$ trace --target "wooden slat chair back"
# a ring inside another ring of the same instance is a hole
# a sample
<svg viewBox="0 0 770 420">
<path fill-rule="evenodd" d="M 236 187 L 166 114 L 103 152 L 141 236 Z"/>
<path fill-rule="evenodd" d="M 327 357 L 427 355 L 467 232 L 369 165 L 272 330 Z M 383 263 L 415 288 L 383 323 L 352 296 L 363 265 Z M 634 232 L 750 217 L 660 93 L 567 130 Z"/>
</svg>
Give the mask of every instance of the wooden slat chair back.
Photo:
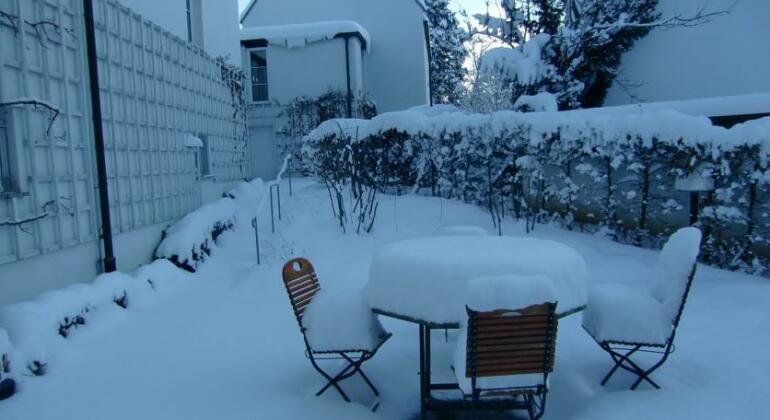
<svg viewBox="0 0 770 420">
<path fill-rule="evenodd" d="M 519 310 L 500 310 L 489 312 L 476 312 L 469 309 L 466 361 L 466 377 L 473 379 L 475 389 L 475 378 L 481 377 L 504 376 L 541 373 L 545 375 L 553 371 L 558 320 L 555 311 L 556 304 L 546 303 Z"/>
<path fill-rule="evenodd" d="M 302 318 L 305 310 L 314 296 L 320 289 L 320 284 L 313 266 L 307 259 L 301 258 L 295 258 L 285 264 L 283 268 L 283 280 L 298 323 L 301 329 L 303 329 Z"/>
<path fill-rule="evenodd" d="M 320 395 L 333 386 L 346 402 L 350 402 L 349 398 L 340 386 L 340 382 L 355 375 L 359 375 L 369 387 L 375 396 L 375 400 L 371 407 L 373 412 L 379 405 L 379 393 L 377 389 L 361 368 L 363 363 L 374 357 L 380 347 L 391 337 L 390 333 L 384 334 L 375 348 L 371 350 L 334 350 L 316 351 L 310 346 L 303 321 L 304 313 L 313 298 L 321 289 L 319 281 L 313 266 L 306 258 L 295 258 L 285 264 L 282 271 L 283 280 L 295 315 L 306 346 L 306 355 L 312 366 L 329 382 L 315 394 Z M 326 371 L 320 366 L 319 361 L 330 358 L 347 362 L 345 367 L 336 374 L 332 374 Z"/>
</svg>

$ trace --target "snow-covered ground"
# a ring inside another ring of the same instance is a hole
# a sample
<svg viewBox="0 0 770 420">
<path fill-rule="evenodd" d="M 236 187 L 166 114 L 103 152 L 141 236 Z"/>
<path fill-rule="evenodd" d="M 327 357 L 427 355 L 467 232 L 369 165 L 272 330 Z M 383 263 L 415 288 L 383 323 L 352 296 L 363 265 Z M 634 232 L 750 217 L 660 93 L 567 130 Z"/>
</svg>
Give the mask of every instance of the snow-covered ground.
<svg viewBox="0 0 770 420">
<path fill-rule="evenodd" d="M 263 230 L 263 265 L 256 264 L 253 230 L 247 221 L 240 221 L 235 230 L 224 234 L 216 251 L 186 286 L 108 318 L 97 319 L 68 338 L 69 344 L 51 360 L 47 376 L 23 378 L 19 394 L 0 404 L 0 420 L 93 419 L 364 419 L 368 418 L 403 419 L 418 418 L 418 331 L 415 325 L 385 318 L 381 321 L 394 336 L 364 368 L 383 394 L 381 408 L 373 415 L 364 408 L 370 397 L 364 384 L 357 377 L 342 384 L 360 404 L 347 404 L 331 391 L 318 398 L 313 393 L 325 383 L 303 356 L 304 346 L 279 274 L 283 262 L 293 256 L 306 256 L 315 264 L 323 289 L 361 289 L 366 283 L 372 255 L 381 245 L 401 239 L 435 234 L 442 226 L 475 225 L 493 231 L 490 217 L 483 209 L 451 201 L 415 196 L 380 196 L 380 211 L 373 235 L 340 234 L 329 206 L 327 192 L 317 184 L 305 181 L 295 185 L 294 197 L 284 196 L 283 218 L 273 236 Z M 579 315 L 564 319 L 559 327 L 558 356 L 545 417 L 555 419 L 675 418 L 682 419 L 764 418 L 770 410 L 768 395 L 770 310 L 770 281 L 701 266 L 678 333 L 676 351 L 655 377 L 664 389 L 627 391 L 632 379 L 620 373 L 604 388 L 598 383 L 612 363 L 581 328 Z M 649 278 L 657 253 L 619 244 L 586 234 L 539 226 L 532 236 L 560 241 L 576 249 L 587 262 L 589 283 L 620 282 L 642 287 L 654 280 Z M 444 333 L 436 333 L 433 345 L 436 376 L 447 374 L 453 345 L 445 342 Z M 523 236 L 523 225 L 508 219 L 503 230 L 506 235 Z M 269 218 L 261 216 L 262 226 L 269 226 Z"/>
</svg>

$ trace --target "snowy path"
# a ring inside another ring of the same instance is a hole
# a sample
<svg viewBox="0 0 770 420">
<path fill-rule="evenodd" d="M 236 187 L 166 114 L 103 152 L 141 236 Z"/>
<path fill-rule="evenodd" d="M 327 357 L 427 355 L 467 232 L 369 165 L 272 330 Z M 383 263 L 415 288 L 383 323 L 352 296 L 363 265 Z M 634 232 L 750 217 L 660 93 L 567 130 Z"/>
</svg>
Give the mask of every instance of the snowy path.
<svg viewBox="0 0 770 420">
<path fill-rule="evenodd" d="M 381 211 L 374 236 L 341 235 L 334 224 L 325 190 L 305 182 L 292 198 L 284 197 L 284 218 L 274 236 L 264 229 L 263 265 L 257 267 L 251 225 L 241 222 L 237 231 L 224 235 L 220 252 L 205 265 L 190 285 L 147 306 L 134 308 L 117 319 L 91 325 L 71 337 L 72 344 L 52 362 L 49 374 L 42 378 L 26 378 L 18 395 L 0 404 L 0 419 L 289 419 L 320 418 L 345 419 L 416 419 L 418 408 L 417 327 L 385 318 L 384 324 L 395 336 L 365 368 L 382 392 L 382 407 L 373 415 L 358 404 L 345 404 L 332 391 L 319 398 L 312 395 L 324 383 L 303 357 L 304 347 L 279 276 L 282 261 L 299 254 L 313 260 L 324 288 L 359 288 L 365 284 L 372 252 L 380 245 L 398 239 L 434 233 L 440 225 L 479 225 L 491 230 L 489 217 L 482 209 L 449 201 L 418 197 L 381 197 Z M 626 391 L 630 378 L 618 374 L 605 389 L 597 384 L 610 365 L 610 360 L 580 328 L 580 315 L 565 319 L 560 327 L 557 363 L 545 418 L 559 419 L 634 418 L 762 418 L 770 409 L 766 377 L 770 372 L 770 359 L 766 355 L 770 325 L 770 282 L 763 279 L 701 267 L 679 331 L 676 353 L 656 376 L 663 390 Z M 534 236 L 562 241 L 578 250 L 588 262 L 590 282 L 643 282 L 656 253 L 621 245 L 587 235 L 539 226 Z M 356 400 L 367 404 L 369 396 L 356 380 L 344 384 Z M 509 221 L 504 230 L 507 235 L 521 235 L 522 226 Z M 442 334 L 435 334 L 434 351 L 448 350 Z M 262 226 L 269 226 L 269 218 L 261 218 Z"/>
</svg>

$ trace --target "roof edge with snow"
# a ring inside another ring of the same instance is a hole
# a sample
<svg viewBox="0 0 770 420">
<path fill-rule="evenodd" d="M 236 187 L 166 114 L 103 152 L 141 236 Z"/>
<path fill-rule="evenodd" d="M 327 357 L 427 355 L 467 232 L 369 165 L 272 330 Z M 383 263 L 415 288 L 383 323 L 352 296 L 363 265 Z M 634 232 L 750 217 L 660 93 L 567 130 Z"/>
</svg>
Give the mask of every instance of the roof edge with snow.
<svg viewBox="0 0 770 420">
<path fill-rule="evenodd" d="M 358 37 L 362 44 L 362 49 L 369 49 L 371 44 L 371 37 L 368 31 L 356 21 L 329 21 L 283 25 L 259 26 L 241 29 L 240 42 L 259 40 L 264 40 L 271 44 L 291 48 L 302 47 L 312 43 L 330 40 L 341 37 L 350 36 Z"/>
<path fill-rule="evenodd" d="M 247 5 L 241 13 L 238 21 L 242 24 L 247 16 L 251 11 L 254 6 L 258 0 L 250 0 Z M 414 2 L 420 9 L 423 13 L 427 13 L 427 7 L 424 0 L 413 0 Z"/>
</svg>

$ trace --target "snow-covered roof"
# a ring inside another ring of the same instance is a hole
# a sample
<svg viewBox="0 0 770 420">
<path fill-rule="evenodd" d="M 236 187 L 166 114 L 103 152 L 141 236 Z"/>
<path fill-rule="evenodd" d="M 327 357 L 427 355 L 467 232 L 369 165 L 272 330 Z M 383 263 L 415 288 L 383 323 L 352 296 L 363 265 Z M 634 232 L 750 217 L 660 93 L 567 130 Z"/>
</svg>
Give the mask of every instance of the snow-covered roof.
<svg viewBox="0 0 770 420">
<path fill-rule="evenodd" d="M 740 115 L 763 114 L 770 113 L 770 92 L 743 95 L 705 98 L 688 100 L 644 103 L 569 111 L 571 113 L 590 113 L 599 112 L 603 114 L 629 114 L 644 111 L 673 110 L 687 115 L 713 117 Z"/>
<path fill-rule="evenodd" d="M 249 2 L 243 10 L 240 15 L 239 19 L 240 23 L 243 23 L 246 17 L 258 0 L 249 0 Z M 427 13 L 427 7 L 424 0 L 413 0 L 420 8 L 423 13 Z"/>
<path fill-rule="evenodd" d="M 371 44 L 371 37 L 368 31 L 361 25 L 354 21 L 330 21 L 296 24 L 249 27 L 241 30 L 241 41 L 264 39 L 271 44 L 285 46 L 289 48 L 302 47 L 308 44 L 332 39 L 342 34 L 358 34 L 362 40 L 363 47 L 368 49 Z"/>
</svg>

